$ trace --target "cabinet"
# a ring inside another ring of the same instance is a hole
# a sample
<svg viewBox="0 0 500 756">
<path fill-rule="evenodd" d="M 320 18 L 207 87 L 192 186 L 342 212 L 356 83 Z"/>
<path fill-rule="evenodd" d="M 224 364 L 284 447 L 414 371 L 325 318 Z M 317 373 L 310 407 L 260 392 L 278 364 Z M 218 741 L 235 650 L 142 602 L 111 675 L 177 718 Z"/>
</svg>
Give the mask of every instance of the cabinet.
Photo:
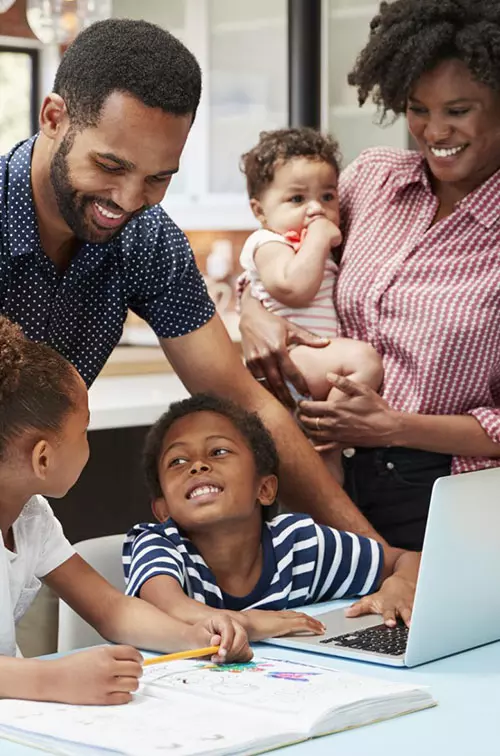
<svg viewBox="0 0 500 756">
<path fill-rule="evenodd" d="M 287 126 L 287 0 L 169 0 L 160 4 L 155 0 L 113 0 L 114 17 L 143 18 L 165 27 L 182 40 L 197 57 L 203 72 L 203 92 L 199 110 L 183 155 L 179 174 L 174 177 L 163 203 L 166 210 L 181 228 L 192 230 L 232 230 L 253 228 L 256 224 L 248 206 L 244 180 L 239 168 L 240 155 L 256 142 L 260 131 Z M 358 109 L 355 90 L 347 86 L 347 74 L 368 36 L 370 19 L 377 13 L 377 3 L 370 0 L 323 0 L 323 26 L 322 127 L 333 132 L 339 141 L 346 165 L 365 147 L 379 145 L 407 146 L 405 119 L 382 128 L 375 123 L 376 113 L 370 104 Z"/>
<path fill-rule="evenodd" d="M 401 118 L 391 123 L 389 115 L 387 124 L 379 125 L 376 107 L 368 101 L 361 109 L 357 101 L 357 93 L 355 88 L 348 85 L 347 76 L 354 64 L 357 56 L 368 40 L 370 20 L 378 13 L 378 3 L 365 0 L 324 0 L 323 7 L 322 127 L 332 132 L 339 141 L 344 165 L 348 164 L 365 148 L 376 146 L 391 146 L 404 148 L 408 146 L 408 135 L 405 118 Z"/>
</svg>

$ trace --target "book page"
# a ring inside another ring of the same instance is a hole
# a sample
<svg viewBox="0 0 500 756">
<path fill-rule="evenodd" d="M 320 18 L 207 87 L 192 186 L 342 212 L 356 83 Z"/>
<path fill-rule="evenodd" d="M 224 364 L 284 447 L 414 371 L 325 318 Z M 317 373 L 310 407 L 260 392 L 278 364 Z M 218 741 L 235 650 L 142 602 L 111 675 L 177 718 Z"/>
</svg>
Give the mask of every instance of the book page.
<svg viewBox="0 0 500 756">
<path fill-rule="evenodd" d="M 59 740 L 53 752 L 72 755 L 78 752 L 72 745 L 76 743 L 92 747 L 94 753 L 107 749 L 112 752 L 133 756 L 195 756 L 201 754 L 217 756 L 225 754 L 247 754 L 299 739 L 283 730 L 283 722 L 259 711 L 257 721 L 239 708 L 235 709 L 229 702 L 223 707 L 208 700 L 196 699 L 173 691 L 160 699 L 135 695 L 131 703 L 119 706 L 81 706 L 13 700 L 0 700 L 0 737 L 3 731 L 20 742 L 29 742 L 28 734 L 23 741 L 22 731 Z"/>
<path fill-rule="evenodd" d="M 396 710 L 399 704 L 402 713 L 405 709 L 404 700 L 414 690 L 415 686 L 382 681 L 375 678 L 363 677 L 313 665 L 255 657 L 251 663 L 218 666 L 210 662 L 184 661 L 159 663 L 145 668 L 142 680 L 144 694 L 158 696 L 178 691 L 208 700 L 241 705 L 247 712 L 250 707 L 284 717 L 290 728 L 295 727 L 304 732 L 312 731 L 316 723 L 325 719 L 330 712 L 353 709 L 357 712 L 366 703 L 372 709 L 374 701 L 380 703 L 379 712 L 383 716 L 383 703 L 387 700 L 396 701 Z M 419 697 L 423 689 L 418 689 Z"/>
</svg>

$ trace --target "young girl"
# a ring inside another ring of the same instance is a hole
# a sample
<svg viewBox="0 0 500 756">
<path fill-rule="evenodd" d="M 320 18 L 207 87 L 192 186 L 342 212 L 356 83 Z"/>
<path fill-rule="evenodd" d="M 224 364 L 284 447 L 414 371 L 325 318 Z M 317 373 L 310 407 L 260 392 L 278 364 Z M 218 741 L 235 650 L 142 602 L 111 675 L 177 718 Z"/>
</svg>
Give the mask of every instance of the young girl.
<svg viewBox="0 0 500 756">
<path fill-rule="evenodd" d="M 419 556 L 380 546 L 376 541 L 316 524 L 309 516 L 287 514 L 263 523 L 263 509 L 273 504 L 277 492 L 278 459 L 273 440 L 257 415 L 250 414 L 228 401 L 203 393 L 172 405 L 149 432 L 145 449 L 145 470 L 153 500 L 153 511 L 160 524 L 138 524 L 129 532 L 124 545 L 124 566 L 128 595 L 140 596 L 174 617 L 193 623 L 212 616 L 215 610 L 230 610 L 246 629 L 251 640 L 298 632 L 323 633 L 321 622 L 302 613 L 281 610 L 341 597 L 366 594 L 377 590 L 382 578 L 397 570 L 398 574 L 389 578 L 378 595 L 361 601 L 351 611 L 351 616 L 369 611 L 382 612 L 388 624 L 394 623 L 394 597 L 414 588 Z M 407 621 L 410 614 L 401 612 Z"/>
<path fill-rule="evenodd" d="M 327 373 L 335 373 L 378 389 L 382 380 L 382 360 L 371 346 L 362 342 L 341 338 L 341 328 L 334 305 L 333 297 L 338 268 L 332 257 L 332 250 L 339 246 L 342 238 L 339 228 L 339 203 L 337 187 L 339 169 L 338 146 L 333 139 L 309 128 L 293 128 L 261 133 L 258 145 L 242 156 L 242 169 L 246 177 L 251 209 L 263 228 L 251 234 L 245 243 L 240 258 L 241 265 L 248 274 L 252 295 L 261 301 L 266 308 L 317 335 L 331 339 L 330 344 L 322 349 L 296 345 L 289 355 L 305 378 L 312 398 L 316 400 L 335 399 L 340 393 L 328 380 Z M 326 458 L 336 478 L 342 481 L 340 455 L 338 450 Z"/>
<path fill-rule="evenodd" d="M 44 496 L 62 497 L 77 480 L 88 459 L 87 429 L 89 418 L 86 386 L 76 370 L 61 356 L 45 345 L 27 341 L 17 326 L 0 316 L 0 696 L 72 703 L 117 704 L 129 701 L 141 674 L 142 657 L 133 646 L 161 650 L 201 647 L 220 643 L 219 657 L 248 660 L 251 656 L 244 631 L 230 618 L 224 615 L 208 618 L 193 626 L 172 619 L 145 602 L 122 595 L 89 566 L 71 547 Z M 41 579 L 108 640 L 132 645 L 105 646 L 51 660 L 16 658 L 15 625 L 36 595 Z"/>
</svg>

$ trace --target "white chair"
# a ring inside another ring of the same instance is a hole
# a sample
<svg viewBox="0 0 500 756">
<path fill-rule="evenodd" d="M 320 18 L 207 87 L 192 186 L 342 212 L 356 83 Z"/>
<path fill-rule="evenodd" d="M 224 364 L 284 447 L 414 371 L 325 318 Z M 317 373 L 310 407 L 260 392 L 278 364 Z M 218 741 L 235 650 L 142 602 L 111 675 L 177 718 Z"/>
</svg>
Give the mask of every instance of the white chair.
<svg viewBox="0 0 500 756">
<path fill-rule="evenodd" d="M 76 552 L 115 587 L 123 593 L 125 589 L 125 584 L 122 563 L 122 547 L 125 535 L 117 534 L 82 541 L 74 545 Z M 63 601 L 59 599 L 58 652 L 65 652 L 80 648 L 92 646 L 106 642 L 93 627 L 86 622 Z"/>
</svg>

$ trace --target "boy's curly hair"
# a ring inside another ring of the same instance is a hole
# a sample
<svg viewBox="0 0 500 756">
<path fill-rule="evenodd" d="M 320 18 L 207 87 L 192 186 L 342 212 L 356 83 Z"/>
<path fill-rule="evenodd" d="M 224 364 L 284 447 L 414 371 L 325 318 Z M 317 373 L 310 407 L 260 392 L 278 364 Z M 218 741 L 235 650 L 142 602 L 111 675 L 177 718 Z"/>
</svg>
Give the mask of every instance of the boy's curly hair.
<svg viewBox="0 0 500 756">
<path fill-rule="evenodd" d="M 394 2 L 381 2 L 379 12 L 371 21 L 369 41 L 361 52 L 348 78 L 349 84 L 357 87 L 359 104 L 363 105 L 370 96 L 381 112 L 381 121 L 390 110 L 397 115 L 405 112 L 408 98 L 413 87 L 423 73 L 431 70 L 444 60 L 457 59 L 462 61 L 476 80 L 500 92 L 500 0 L 398 0 Z"/>
<path fill-rule="evenodd" d="M 333 166 L 338 174 L 341 160 L 338 143 L 329 135 L 325 135 L 314 129 L 307 127 L 264 131 L 260 133 L 258 144 L 249 151 L 242 155 L 240 163 L 240 168 L 246 177 L 248 195 L 250 199 L 258 199 L 266 187 L 273 181 L 276 168 L 297 157 L 303 157 L 326 162 Z"/>
</svg>

